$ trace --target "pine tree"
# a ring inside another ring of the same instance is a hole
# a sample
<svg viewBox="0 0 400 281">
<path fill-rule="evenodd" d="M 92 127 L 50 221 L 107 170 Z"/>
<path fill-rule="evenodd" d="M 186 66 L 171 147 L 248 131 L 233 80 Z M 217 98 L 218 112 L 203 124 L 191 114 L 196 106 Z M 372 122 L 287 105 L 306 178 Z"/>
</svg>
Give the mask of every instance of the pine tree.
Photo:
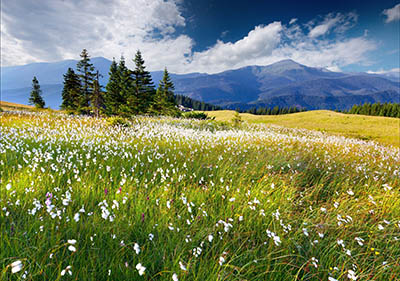
<svg viewBox="0 0 400 281">
<path fill-rule="evenodd" d="M 104 99 L 105 111 L 107 115 L 117 115 L 119 112 L 119 107 L 123 102 L 121 95 L 119 68 L 118 64 L 116 63 L 115 59 L 113 59 L 109 72 L 109 80 L 106 86 L 106 92 L 104 96 Z M 123 58 L 120 59 L 123 60 Z"/>
<path fill-rule="evenodd" d="M 174 85 L 172 81 L 166 68 L 165 67 L 163 77 L 158 86 L 154 100 L 151 106 L 151 112 L 154 114 L 168 115 L 175 116 L 179 115 L 179 111 L 176 106 L 177 105 L 175 99 L 173 91 L 174 89 Z"/>
<path fill-rule="evenodd" d="M 119 99 L 117 102 L 118 109 L 117 110 L 118 114 L 128 117 L 136 112 L 132 110 L 132 109 L 128 104 L 128 100 L 130 100 L 134 97 L 132 71 L 126 67 L 124 57 L 122 56 L 118 65 L 117 72 L 119 95 L 118 94 Z"/>
<path fill-rule="evenodd" d="M 34 76 L 32 82 L 32 89 L 31 91 L 29 100 L 29 104 L 33 105 L 38 108 L 44 108 L 45 104 L 45 103 L 41 95 L 41 91 L 39 83 L 36 77 L 37 76 Z"/>
<path fill-rule="evenodd" d="M 138 50 L 135 56 L 134 62 L 135 64 L 135 69 L 132 73 L 133 77 L 133 94 L 128 98 L 127 102 L 133 114 L 142 114 L 148 112 L 152 103 L 154 99 L 155 91 L 150 72 L 146 71 L 143 58 L 140 51 Z"/>
<path fill-rule="evenodd" d="M 76 110 L 79 106 L 80 105 L 79 100 L 81 92 L 81 86 L 80 82 L 79 77 L 74 71 L 72 68 L 68 68 L 67 73 L 63 75 L 64 77 L 62 96 L 62 101 L 61 108 L 67 110 Z"/>
<path fill-rule="evenodd" d="M 81 59 L 77 64 L 77 70 L 80 74 L 79 73 L 80 80 L 81 78 L 82 90 L 80 100 L 80 106 L 79 106 L 81 111 L 87 111 L 88 106 L 89 108 L 89 103 L 91 99 L 91 95 L 93 92 L 93 83 L 95 76 L 94 67 L 92 63 L 90 62 L 90 58 L 86 49 L 83 49 L 81 54 L 80 55 Z"/>
</svg>

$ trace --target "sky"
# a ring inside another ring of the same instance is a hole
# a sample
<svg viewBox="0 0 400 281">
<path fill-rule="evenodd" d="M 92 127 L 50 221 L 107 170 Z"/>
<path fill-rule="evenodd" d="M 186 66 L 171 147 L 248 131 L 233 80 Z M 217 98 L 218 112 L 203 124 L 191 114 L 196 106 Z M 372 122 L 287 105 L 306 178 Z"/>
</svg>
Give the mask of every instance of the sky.
<svg viewBox="0 0 400 281">
<path fill-rule="evenodd" d="M 291 59 L 311 67 L 323 67 L 333 71 L 384 73 L 390 71 L 400 71 L 400 1 L 374 0 L 301 1 L 297 0 L 264 1 L 258 0 L 68 0 L 1 0 L 1 66 L 21 65 L 34 62 L 52 62 L 67 59 L 78 59 L 82 49 L 86 48 L 92 57 L 101 56 L 110 59 L 124 56 L 129 66 L 133 66 L 132 59 L 137 49 L 141 50 L 148 70 L 162 70 L 166 66 L 171 73 L 205 72 L 214 73 L 251 65 L 266 65 L 285 59 Z"/>
</svg>

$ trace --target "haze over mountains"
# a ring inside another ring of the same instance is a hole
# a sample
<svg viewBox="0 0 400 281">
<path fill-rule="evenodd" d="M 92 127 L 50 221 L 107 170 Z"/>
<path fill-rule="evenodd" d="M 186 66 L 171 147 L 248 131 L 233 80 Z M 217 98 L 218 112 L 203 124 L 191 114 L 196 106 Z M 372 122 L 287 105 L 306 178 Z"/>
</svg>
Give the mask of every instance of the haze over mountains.
<svg viewBox="0 0 400 281">
<path fill-rule="evenodd" d="M 243 109 L 261 106 L 292 106 L 305 107 L 309 109 L 344 109 L 356 104 L 367 102 L 399 102 L 400 94 L 400 75 L 381 75 L 362 73 L 348 73 L 332 72 L 326 69 L 309 67 L 297 63 L 291 60 L 285 60 L 266 66 L 250 66 L 214 74 L 193 73 L 189 74 L 170 74 L 175 86 L 175 93 L 185 95 L 201 101 L 233 109 L 239 107 Z M 66 60 L 61 62 L 49 63 L 35 63 L 19 66 L 1 67 L 1 100 L 24 104 L 28 101 L 33 75 L 38 78 L 46 104 L 52 108 L 59 108 L 61 101 L 61 96 L 63 76 L 69 67 L 75 68 L 77 61 L 73 60 Z M 97 57 L 90 60 L 103 76 L 100 81 L 104 87 L 108 80 L 108 73 L 111 61 L 101 57 Z M 150 72 L 156 85 L 162 76 L 162 71 Z"/>
</svg>

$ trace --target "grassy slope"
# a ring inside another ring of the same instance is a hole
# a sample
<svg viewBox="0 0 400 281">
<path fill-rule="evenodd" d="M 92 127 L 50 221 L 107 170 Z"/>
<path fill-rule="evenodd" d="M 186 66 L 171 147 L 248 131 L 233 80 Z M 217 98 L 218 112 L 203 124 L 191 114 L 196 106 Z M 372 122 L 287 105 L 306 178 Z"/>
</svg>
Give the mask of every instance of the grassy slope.
<svg viewBox="0 0 400 281">
<path fill-rule="evenodd" d="M 9 109 L 7 110 L 14 109 L 34 109 L 34 107 L 32 106 L 21 104 L 13 103 L 5 101 L 0 101 L 0 108 L 5 109 Z"/>
<path fill-rule="evenodd" d="M 0 162 L 0 234 L 0 280 L 19 280 L 26 273 L 26 280 L 171 280 L 174 272 L 182 280 L 269 280 L 273 281 L 310 280 L 328 280 L 329 276 L 345 281 L 349 269 L 355 270 L 359 280 L 396 280 L 400 273 L 399 256 L 400 192 L 398 174 L 398 150 L 360 143 L 314 137 L 311 133 L 282 128 L 274 128 L 259 132 L 244 125 L 242 130 L 220 130 L 207 121 L 138 118 L 131 128 L 110 128 L 102 120 L 31 113 L 27 114 L 3 114 Z M 23 269 L 12 275 L 10 267 L 17 260 L 22 260 Z M 139 262 L 146 267 L 145 275 L 140 277 L 135 267 Z M 60 276 L 66 266 L 71 266 L 71 275 Z M 76 239 L 75 249 L 70 250 L 69 239 Z M 105 208 L 113 218 L 103 217 Z M 281 238 L 277 242 L 267 230 Z M 181 269 L 179 262 L 184 264 L 188 270 Z M 141 253 L 133 249 L 136 242 Z"/>
<path fill-rule="evenodd" d="M 243 120 L 255 123 L 263 123 L 274 124 L 294 128 L 300 128 L 311 129 L 365 140 L 373 140 L 385 144 L 400 146 L 400 119 L 383 117 L 344 114 L 326 110 L 311 111 L 293 114 L 273 116 L 263 116 L 250 114 L 246 113 L 240 114 Z M 234 111 L 225 111 L 218 111 L 206 112 L 210 116 L 215 116 L 216 120 L 225 121 L 230 121 L 234 115 Z"/>
</svg>

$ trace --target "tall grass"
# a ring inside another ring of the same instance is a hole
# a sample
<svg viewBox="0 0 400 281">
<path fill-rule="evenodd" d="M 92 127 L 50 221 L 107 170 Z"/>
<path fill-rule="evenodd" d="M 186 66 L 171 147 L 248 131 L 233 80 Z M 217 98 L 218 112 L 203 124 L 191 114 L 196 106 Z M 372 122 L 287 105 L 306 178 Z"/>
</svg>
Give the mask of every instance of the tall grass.
<svg viewBox="0 0 400 281">
<path fill-rule="evenodd" d="M 228 124 L 208 121 L 140 117 L 133 120 L 126 127 L 109 125 L 106 120 L 84 117 L 73 117 L 52 113 L 6 112 L 2 114 L 0 150 L 1 183 L 0 220 L 1 225 L 0 262 L 2 280 L 172 280 L 173 276 L 181 280 L 329 280 L 350 280 L 357 276 L 357 280 L 396 280 L 400 274 L 400 216 L 399 149 L 392 147 L 304 130 L 244 124 L 239 128 L 232 128 Z M 11 266 L 15 261 L 21 261 L 23 267 Z"/>
</svg>

